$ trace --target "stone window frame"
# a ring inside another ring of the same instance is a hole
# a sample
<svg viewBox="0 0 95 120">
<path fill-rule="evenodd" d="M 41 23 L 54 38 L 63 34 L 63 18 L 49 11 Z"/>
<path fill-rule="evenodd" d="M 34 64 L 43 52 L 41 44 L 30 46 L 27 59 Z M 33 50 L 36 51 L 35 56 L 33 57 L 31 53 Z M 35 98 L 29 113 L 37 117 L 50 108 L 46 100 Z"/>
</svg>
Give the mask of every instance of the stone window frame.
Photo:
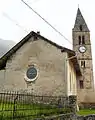
<svg viewBox="0 0 95 120">
<path fill-rule="evenodd" d="M 32 65 L 28 65 L 28 67 L 25 73 L 24 80 L 27 82 L 34 82 L 38 77 L 39 71 L 37 65 L 33 64 Z M 29 68 L 33 66 L 35 69 L 36 67 L 37 73 L 37 74 L 35 78 L 31 79 L 28 78 L 26 73 Z"/>
<path fill-rule="evenodd" d="M 81 36 L 79 34 L 78 38 L 79 42 L 79 45 L 81 45 Z"/>
<path fill-rule="evenodd" d="M 84 45 L 85 43 L 85 36 L 84 35 L 82 36 L 79 35 L 78 37 L 79 45 Z"/>
<path fill-rule="evenodd" d="M 82 44 L 85 44 L 85 36 L 83 34 L 82 39 Z"/>
<path fill-rule="evenodd" d="M 81 63 L 81 67 L 83 68 L 87 67 L 85 65 L 85 60 L 82 60 Z"/>
</svg>

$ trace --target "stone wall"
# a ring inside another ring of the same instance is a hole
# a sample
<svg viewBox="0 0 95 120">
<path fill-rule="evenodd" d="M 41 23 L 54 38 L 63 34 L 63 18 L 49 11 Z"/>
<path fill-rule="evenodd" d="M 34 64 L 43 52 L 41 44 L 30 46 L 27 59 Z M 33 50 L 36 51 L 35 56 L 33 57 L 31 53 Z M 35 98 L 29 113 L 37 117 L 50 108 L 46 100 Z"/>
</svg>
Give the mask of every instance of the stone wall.
<svg viewBox="0 0 95 120">
<path fill-rule="evenodd" d="M 90 115 L 86 116 L 79 116 L 78 115 L 77 120 L 95 120 L 95 115 Z"/>
<path fill-rule="evenodd" d="M 0 90 L 2 90 L 4 86 L 5 80 L 5 70 L 0 70 Z"/>
<path fill-rule="evenodd" d="M 37 120 L 77 120 L 75 119 L 74 119 L 73 114 L 64 114 L 60 115 L 56 115 L 58 116 L 54 115 L 56 116 L 45 117 L 34 119 Z"/>
<path fill-rule="evenodd" d="M 72 95 L 73 96 L 69 96 L 69 106 L 71 107 L 72 111 L 71 113 L 63 114 L 57 115 L 46 117 L 42 116 L 44 117 L 38 119 L 38 118 L 34 120 L 77 120 L 76 111 L 76 96 Z"/>
<path fill-rule="evenodd" d="M 90 96 L 91 96 L 91 97 L 93 97 L 94 96 L 92 96 L 88 92 L 88 90 L 94 89 L 94 85 L 93 72 L 92 56 L 91 44 L 90 37 L 90 32 L 78 31 L 80 32 L 76 31 L 78 32 L 75 31 L 72 31 L 73 43 L 73 49 L 77 54 L 78 61 L 80 65 L 81 66 L 81 61 L 84 60 L 85 62 L 85 68 L 81 67 L 81 69 L 82 73 L 83 76 L 81 78 L 76 81 L 78 81 L 77 85 L 78 84 L 77 86 L 78 90 L 78 101 L 81 102 L 87 102 L 87 98 L 85 97 L 88 97 L 89 98 L 89 102 L 90 100 Z M 81 40 L 82 40 L 82 36 L 84 36 L 85 40 L 85 44 L 79 44 L 79 36 L 81 36 Z M 86 51 L 82 54 L 79 50 L 79 49 L 81 45 L 86 47 Z M 83 80 L 83 87 L 85 88 L 81 89 L 80 86 L 80 80 Z M 92 100 L 92 98 L 91 98 L 91 102 Z"/>
<path fill-rule="evenodd" d="M 67 79 L 65 79 L 67 74 L 65 70 L 66 70 L 65 68 L 66 64 L 63 62 L 67 62 L 66 61 L 67 52 L 66 54 L 61 52 L 61 50 L 56 47 L 45 41 L 40 39 L 36 41 L 33 41 L 32 38 L 28 41 L 20 48 L 14 54 L 7 62 L 6 65 L 4 83 L 4 88 L 8 89 L 9 90 L 18 89 L 16 90 L 22 89 L 26 89 L 31 90 L 32 88 L 32 92 L 35 94 L 36 93 L 48 95 L 64 95 L 66 92 L 66 83 Z M 36 68 L 38 72 L 38 76 L 37 78 L 34 82 L 28 83 L 26 82 L 26 78 L 25 80 L 27 70 L 31 65 L 35 65 Z"/>
<path fill-rule="evenodd" d="M 89 90 L 84 91 L 86 90 L 82 90 L 78 91 L 79 95 L 78 93 L 78 100 L 80 108 L 82 107 L 83 108 L 93 108 L 91 107 L 92 105 L 95 109 L 95 90 L 91 90 L 87 89 Z M 82 91 L 83 95 L 81 97 L 81 93 Z"/>
<path fill-rule="evenodd" d="M 95 115 L 81 116 L 76 117 L 75 115 L 75 118 L 73 114 L 63 114 L 61 115 L 55 116 L 45 117 L 47 118 L 41 117 L 43 118 L 38 118 L 36 119 L 35 117 L 35 120 L 95 120 Z"/>
</svg>

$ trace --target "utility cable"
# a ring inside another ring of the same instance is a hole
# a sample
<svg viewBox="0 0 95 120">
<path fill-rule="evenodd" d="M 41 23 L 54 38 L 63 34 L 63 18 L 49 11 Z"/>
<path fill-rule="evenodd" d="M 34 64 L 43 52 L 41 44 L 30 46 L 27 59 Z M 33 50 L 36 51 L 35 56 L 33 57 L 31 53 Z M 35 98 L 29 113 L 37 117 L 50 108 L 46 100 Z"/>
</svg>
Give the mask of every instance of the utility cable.
<svg viewBox="0 0 95 120">
<path fill-rule="evenodd" d="M 7 13 L 3 12 L 4 17 L 5 17 L 14 23 L 15 23 L 15 26 L 16 24 L 19 28 L 23 29 L 26 33 L 30 33 L 22 26 L 15 20 L 10 17 Z"/>
<path fill-rule="evenodd" d="M 30 6 L 25 2 L 26 1 L 20 0 L 30 9 L 37 15 L 45 22 L 53 29 L 58 33 L 60 34 L 58 35 L 60 35 L 67 41 L 71 44 L 72 44 L 72 42 L 66 38 L 63 34 L 52 25 L 44 18 L 37 12 Z"/>
<path fill-rule="evenodd" d="M 60 34 L 58 35 L 60 35 L 73 46 L 72 42 L 69 40 L 59 31 L 52 25 L 45 19 L 37 12 L 30 6 L 25 2 L 26 1 L 21 0 L 24 4 L 36 14 L 45 22 L 53 29 L 58 33 Z M 77 55 L 79 54 L 77 53 L 76 53 Z"/>
<path fill-rule="evenodd" d="M 36 0 L 30 3 L 32 3 L 33 4 L 39 2 L 41 0 Z"/>
</svg>

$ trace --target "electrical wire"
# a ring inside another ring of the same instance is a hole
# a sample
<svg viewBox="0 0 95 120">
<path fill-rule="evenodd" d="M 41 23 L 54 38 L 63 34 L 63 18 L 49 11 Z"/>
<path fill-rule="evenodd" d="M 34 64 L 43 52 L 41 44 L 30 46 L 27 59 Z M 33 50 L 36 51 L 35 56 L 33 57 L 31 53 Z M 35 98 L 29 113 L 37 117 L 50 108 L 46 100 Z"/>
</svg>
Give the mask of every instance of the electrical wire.
<svg viewBox="0 0 95 120">
<path fill-rule="evenodd" d="M 37 15 L 45 22 L 53 29 L 60 35 L 67 41 L 71 44 L 72 44 L 72 42 L 66 38 L 63 34 L 52 25 L 44 18 L 37 12 L 29 5 L 25 2 L 26 1 L 20 0 L 30 9 Z"/>
<path fill-rule="evenodd" d="M 28 5 L 26 6 L 30 9 L 36 14 L 45 22 L 53 29 L 58 33 L 60 34 L 58 35 L 60 35 L 67 41 L 71 44 L 73 45 L 70 40 L 69 40 L 58 30 L 45 19 L 38 13 L 31 7 L 25 2 L 26 1 L 20 0 L 26 5 Z M 10 17 L 7 13 L 3 13 L 3 15 L 11 21 L 15 23 L 18 27 L 22 28 L 24 31 L 28 33 L 28 31 L 15 20 Z M 72 90 L 75 91 L 75 89 Z"/>
<path fill-rule="evenodd" d="M 26 33 L 30 33 L 22 26 L 15 20 L 10 17 L 7 13 L 3 12 L 3 16 L 5 17 L 14 23 L 15 23 L 15 26 L 16 24 L 19 28 L 23 29 Z"/>
<path fill-rule="evenodd" d="M 22 0 L 20 1 L 24 2 L 27 6 L 28 5 L 28 7 L 32 9 L 35 13 L 41 18 L 50 26 L 58 33 L 63 37 L 65 37 L 63 38 L 69 42 L 69 43 L 73 45 L 65 36 L 54 27 L 46 20 L 40 15 L 35 11 L 34 11 L 35 10 L 31 8 L 29 5 Z M 3 15 L 8 19 L 13 22 L 19 27 L 22 29 L 27 33 L 30 33 L 22 26 L 15 20 L 10 17 L 7 13 L 3 12 Z M 78 55 L 78 54 L 77 53 L 77 55 Z"/>
<path fill-rule="evenodd" d="M 36 0 L 30 3 L 32 3 L 33 4 L 39 2 L 41 0 Z"/>
</svg>

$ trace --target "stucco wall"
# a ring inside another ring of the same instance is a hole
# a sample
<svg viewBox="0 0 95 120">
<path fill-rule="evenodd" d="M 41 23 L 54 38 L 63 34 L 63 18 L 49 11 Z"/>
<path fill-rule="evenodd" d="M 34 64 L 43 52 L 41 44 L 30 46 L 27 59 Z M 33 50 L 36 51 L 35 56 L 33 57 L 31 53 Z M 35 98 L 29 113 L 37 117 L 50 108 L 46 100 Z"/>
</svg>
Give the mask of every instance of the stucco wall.
<svg viewBox="0 0 95 120">
<path fill-rule="evenodd" d="M 78 91 L 78 100 L 80 104 L 80 102 L 85 103 L 95 103 L 95 90 L 91 89 L 93 90 L 89 89 L 81 89 L 79 90 Z M 82 96 L 81 94 L 82 92 Z"/>
<path fill-rule="evenodd" d="M 66 94 L 66 79 L 65 62 L 66 61 L 65 59 L 67 55 L 67 53 L 61 53 L 61 50 L 57 48 L 43 40 L 33 41 L 32 42 L 32 37 L 28 42 L 23 45 L 7 62 L 6 67 L 5 77 L 4 88 L 9 89 L 27 89 L 32 90 L 33 93 L 43 94 L 54 95 L 63 95 L 65 92 Z M 27 84 L 24 78 L 26 76 L 26 72 L 29 66 L 31 65 L 34 64 L 38 70 L 38 77 L 34 82 Z"/>
</svg>

